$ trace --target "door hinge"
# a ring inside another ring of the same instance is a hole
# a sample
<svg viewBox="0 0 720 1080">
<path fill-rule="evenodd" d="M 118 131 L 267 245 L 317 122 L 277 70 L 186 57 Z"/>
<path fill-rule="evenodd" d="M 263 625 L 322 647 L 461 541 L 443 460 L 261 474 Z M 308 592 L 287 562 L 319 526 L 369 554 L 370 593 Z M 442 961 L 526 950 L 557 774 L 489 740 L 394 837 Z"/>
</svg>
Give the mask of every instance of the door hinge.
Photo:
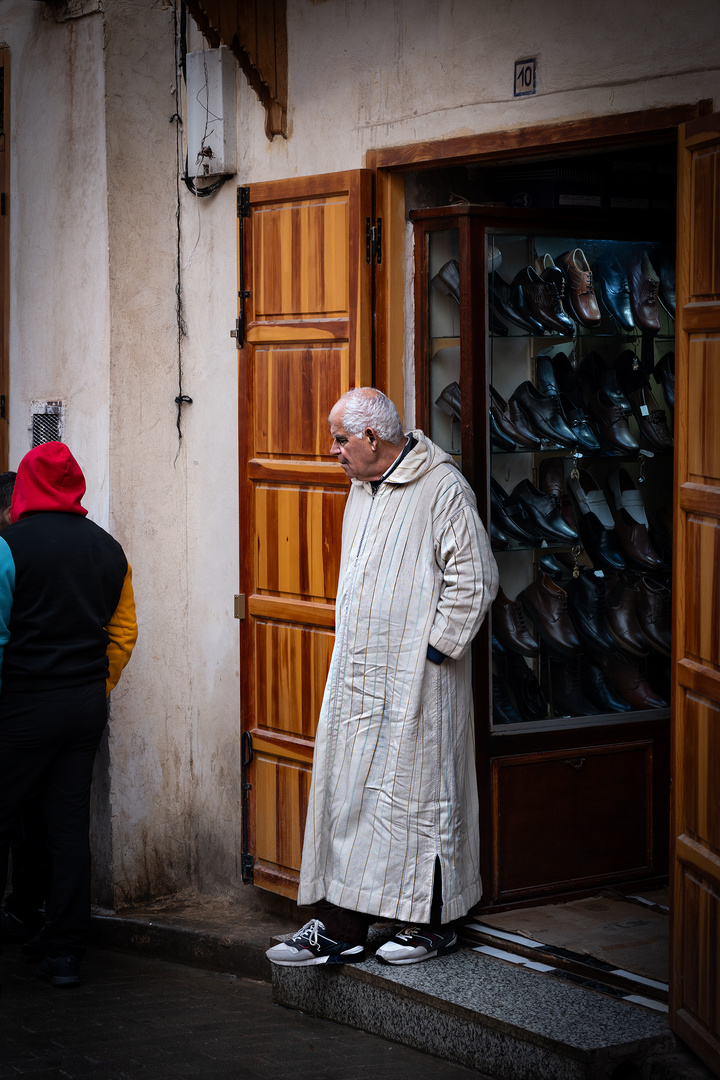
<svg viewBox="0 0 720 1080">
<path fill-rule="evenodd" d="M 254 884 L 254 857 L 249 851 L 249 830 L 248 826 L 249 814 L 249 794 L 253 786 L 248 782 L 247 771 L 253 760 L 253 748 L 252 737 L 249 731 L 243 731 L 241 738 L 241 879 L 243 883 Z"/>
<path fill-rule="evenodd" d="M 0 394 L 0 418 L 5 420 L 6 416 L 6 398 L 4 394 Z"/>
<path fill-rule="evenodd" d="M 234 599 L 234 616 L 236 619 L 245 620 L 246 606 L 245 602 L 246 600 L 245 594 L 235 594 Z"/>
<path fill-rule="evenodd" d="M 0 195 L 0 216 L 6 216 L 6 193 L 2 192 Z"/>
<path fill-rule="evenodd" d="M 254 857 L 250 854 L 242 854 L 241 859 L 241 877 L 242 883 L 249 884 L 254 884 Z"/>
<path fill-rule="evenodd" d="M 378 218 L 376 224 L 372 225 L 370 218 L 366 218 L 366 260 L 369 265 L 374 257 L 379 265 L 382 261 L 382 219 Z"/>
<path fill-rule="evenodd" d="M 250 208 L 249 203 L 249 187 L 238 187 L 237 192 L 237 214 L 238 218 L 244 218 L 249 217 Z"/>
</svg>

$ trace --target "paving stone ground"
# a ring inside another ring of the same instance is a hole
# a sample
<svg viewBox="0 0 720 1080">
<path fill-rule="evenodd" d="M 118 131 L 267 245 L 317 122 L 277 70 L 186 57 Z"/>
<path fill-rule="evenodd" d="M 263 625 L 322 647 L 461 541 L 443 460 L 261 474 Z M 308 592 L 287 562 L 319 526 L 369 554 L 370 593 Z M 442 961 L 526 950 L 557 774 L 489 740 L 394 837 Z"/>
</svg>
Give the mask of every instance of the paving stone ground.
<svg viewBox="0 0 720 1080">
<path fill-rule="evenodd" d="M 274 1005 L 269 984 L 130 954 L 91 949 L 82 964 L 82 985 L 74 989 L 56 989 L 36 978 L 34 965 L 24 962 L 17 947 L 8 944 L 0 961 L 0 1080 L 217 1080 L 294 1080 L 299 1077 L 325 1080 L 491 1080 L 476 1073 L 370 1035 Z"/>
</svg>

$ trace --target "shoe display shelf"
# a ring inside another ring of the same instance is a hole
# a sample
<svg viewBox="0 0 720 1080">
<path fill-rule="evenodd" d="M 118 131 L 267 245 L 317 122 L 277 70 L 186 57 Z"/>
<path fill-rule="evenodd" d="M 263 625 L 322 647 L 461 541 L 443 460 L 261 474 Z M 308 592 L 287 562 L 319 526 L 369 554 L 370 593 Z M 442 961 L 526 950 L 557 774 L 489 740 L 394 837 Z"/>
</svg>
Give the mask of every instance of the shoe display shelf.
<svg viewBox="0 0 720 1080">
<path fill-rule="evenodd" d="M 491 539 L 500 571 L 501 593 L 492 610 L 492 729 L 513 724 L 575 723 L 669 708 L 670 554 L 668 492 L 672 491 L 672 394 L 668 387 L 674 339 L 672 297 L 666 293 L 667 308 L 657 299 L 655 262 L 663 268 L 671 261 L 667 245 L 654 242 L 621 242 L 569 237 L 490 234 L 487 249 L 494 254 L 488 278 L 488 342 Z M 607 600 L 622 591 L 627 612 L 609 611 Z M 628 267 L 642 266 L 645 291 L 629 280 Z M 659 535 L 650 523 L 663 517 Z"/>
<path fill-rule="evenodd" d="M 475 702 L 484 906 L 501 905 L 605 885 L 659 879 L 667 869 L 667 793 L 669 789 L 669 660 L 670 656 L 674 369 L 673 223 L 649 216 L 640 226 L 636 216 L 461 205 L 410 211 L 414 228 L 415 394 L 417 423 L 456 461 L 475 491 L 499 569 L 500 592 L 473 646 L 473 688 Z"/>
</svg>

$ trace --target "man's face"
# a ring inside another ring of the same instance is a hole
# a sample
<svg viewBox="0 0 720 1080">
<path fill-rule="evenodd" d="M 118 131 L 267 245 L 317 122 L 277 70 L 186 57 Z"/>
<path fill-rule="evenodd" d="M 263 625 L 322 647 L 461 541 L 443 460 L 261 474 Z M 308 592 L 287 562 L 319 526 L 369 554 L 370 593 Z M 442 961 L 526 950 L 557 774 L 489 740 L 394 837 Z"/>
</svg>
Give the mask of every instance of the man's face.
<svg viewBox="0 0 720 1080">
<path fill-rule="evenodd" d="M 360 437 L 347 433 L 344 428 L 342 410 L 336 407 L 331 412 L 329 420 L 332 439 L 331 454 L 336 457 L 347 477 L 365 481 L 379 479 L 382 470 L 378 471 L 377 441 L 374 436 L 370 437 L 366 434 Z"/>
<path fill-rule="evenodd" d="M 11 523 L 11 508 L 12 507 L 8 506 L 0 512 L 0 532 L 7 528 Z"/>
</svg>

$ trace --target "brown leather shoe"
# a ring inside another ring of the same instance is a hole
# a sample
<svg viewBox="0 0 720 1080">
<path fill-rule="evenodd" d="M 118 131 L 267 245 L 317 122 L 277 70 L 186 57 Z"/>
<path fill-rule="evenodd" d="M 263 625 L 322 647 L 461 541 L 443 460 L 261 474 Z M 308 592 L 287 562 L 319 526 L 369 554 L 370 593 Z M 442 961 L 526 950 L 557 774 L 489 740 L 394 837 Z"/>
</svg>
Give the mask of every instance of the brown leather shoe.
<svg viewBox="0 0 720 1080">
<path fill-rule="evenodd" d="M 625 414 L 620 406 L 616 404 L 605 389 L 601 388 L 591 395 L 589 401 L 590 410 L 596 418 L 601 439 L 614 448 L 626 453 L 631 453 L 639 449 L 639 444 L 629 428 Z"/>
<path fill-rule="evenodd" d="M 605 618 L 612 637 L 621 648 L 637 656 L 645 656 L 649 653 L 648 643 L 641 629 L 637 612 L 637 606 L 639 598 L 639 589 L 623 574 L 616 574 L 606 582 Z"/>
<path fill-rule="evenodd" d="M 635 323 L 640 329 L 656 335 L 661 328 L 657 308 L 657 298 L 660 281 L 648 257 L 647 252 L 640 252 L 630 257 L 627 262 L 628 281 L 630 289 L 630 301 Z"/>
<path fill-rule="evenodd" d="M 508 649 L 525 656 L 533 657 L 539 654 L 539 645 L 531 635 L 527 625 L 521 603 L 509 599 L 500 588 L 492 606 L 492 631 Z"/>
<path fill-rule="evenodd" d="M 526 614 L 532 621 L 551 654 L 565 659 L 573 657 L 581 652 L 581 644 L 567 610 L 567 593 L 547 574 L 542 574 L 519 594 L 518 598 Z"/>
<path fill-rule="evenodd" d="M 640 431 L 654 449 L 667 452 L 673 449 L 673 437 L 668 428 L 664 410 L 660 408 L 647 384 L 628 395 Z"/>
<path fill-rule="evenodd" d="M 669 703 L 652 689 L 649 683 L 642 674 L 638 662 L 625 654 L 618 652 L 608 660 L 607 670 L 617 693 L 635 709 L 640 710 L 658 708 L 667 708 Z"/>
<path fill-rule="evenodd" d="M 601 315 L 595 295 L 592 273 L 585 255 L 579 247 L 561 255 L 556 262 L 562 270 L 566 281 L 565 300 L 567 309 L 574 318 L 584 326 L 592 328 L 598 326 L 601 321 Z"/>
<path fill-rule="evenodd" d="M 530 431 L 528 421 L 523 421 L 524 415 L 518 406 L 517 411 L 521 419 L 521 426 L 517 425 L 512 418 L 509 404 L 491 384 L 489 390 L 490 410 L 500 431 L 515 443 L 529 449 L 539 449 L 542 441 Z"/>
<path fill-rule="evenodd" d="M 621 468 L 612 473 L 608 479 L 607 484 L 617 537 L 624 552 L 630 559 L 641 566 L 653 569 L 662 568 L 663 560 L 651 544 L 648 532 L 648 522 L 641 496 L 627 471 Z"/>
<path fill-rule="evenodd" d="M 636 610 L 640 629 L 653 648 L 666 656 L 671 656 L 671 594 L 668 588 L 644 575 L 638 582 L 638 595 L 636 601 Z"/>
</svg>

